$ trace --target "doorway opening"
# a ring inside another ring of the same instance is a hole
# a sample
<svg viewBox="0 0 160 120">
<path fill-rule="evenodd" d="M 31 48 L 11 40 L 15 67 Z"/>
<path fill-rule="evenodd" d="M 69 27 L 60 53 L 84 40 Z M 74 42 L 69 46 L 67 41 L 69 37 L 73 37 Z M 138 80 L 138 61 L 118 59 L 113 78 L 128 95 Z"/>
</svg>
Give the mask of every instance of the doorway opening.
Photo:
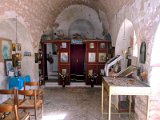
<svg viewBox="0 0 160 120">
<path fill-rule="evenodd" d="M 46 68 L 47 70 L 47 75 L 46 73 L 48 80 L 45 82 L 54 82 L 58 83 L 58 58 L 57 51 L 57 47 L 55 43 L 47 43 L 46 46 L 46 54 L 45 52 L 46 56 L 46 59 L 45 59 L 47 62 Z"/>
<path fill-rule="evenodd" d="M 72 43 L 70 50 L 70 54 L 71 52 L 70 56 L 70 60 L 71 60 L 70 65 L 71 69 L 70 67 L 70 74 L 71 82 L 85 82 L 85 46 L 86 48 L 85 44 L 75 44 L 73 45 Z"/>
</svg>

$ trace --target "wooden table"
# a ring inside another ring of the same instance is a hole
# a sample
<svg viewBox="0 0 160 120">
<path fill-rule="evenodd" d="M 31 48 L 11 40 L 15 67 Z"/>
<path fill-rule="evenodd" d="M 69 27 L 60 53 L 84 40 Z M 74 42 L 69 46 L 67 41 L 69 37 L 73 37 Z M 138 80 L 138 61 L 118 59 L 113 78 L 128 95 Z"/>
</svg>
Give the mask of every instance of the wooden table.
<svg viewBox="0 0 160 120">
<path fill-rule="evenodd" d="M 146 109 L 147 113 L 147 120 L 148 120 L 149 105 L 150 97 L 150 86 L 149 86 L 146 84 L 140 81 L 136 80 L 132 78 L 120 77 L 103 77 L 102 84 L 102 102 L 101 100 L 102 104 L 102 114 L 106 114 L 104 112 L 104 105 L 103 101 L 104 97 L 104 87 L 107 90 L 109 98 L 109 104 L 108 111 L 109 109 L 108 114 L 109 114 L 108 116 L 108 120 L 111 120 L 111 96 L 114 95 L 131 95 L 129 96 L 134 95 L 146 95 L 148 97 L 147 102 L 147 111 Z M 131 101 L 130 99 L 129 110 L 129 117 L 131 113 Z"/>
</svg>

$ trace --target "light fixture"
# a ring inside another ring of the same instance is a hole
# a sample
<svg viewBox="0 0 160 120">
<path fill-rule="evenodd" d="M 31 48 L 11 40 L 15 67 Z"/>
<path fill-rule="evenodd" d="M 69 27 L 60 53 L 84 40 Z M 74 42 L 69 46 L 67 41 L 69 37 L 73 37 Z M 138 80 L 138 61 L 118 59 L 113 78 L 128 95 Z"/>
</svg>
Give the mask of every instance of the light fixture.
<svg viewBox="0 0 160 120">
<path fill-rule="evenodd" d="M 18 43 L 17 34 L 17 15 L 16 18 L 16 45 Z"/>
<path fill-rule="evenodd" d="M 124 36 L 123 40 L 125 40 L 125 8 L 124 11 L 124 35 L 123 38 Z"/>
</svg>

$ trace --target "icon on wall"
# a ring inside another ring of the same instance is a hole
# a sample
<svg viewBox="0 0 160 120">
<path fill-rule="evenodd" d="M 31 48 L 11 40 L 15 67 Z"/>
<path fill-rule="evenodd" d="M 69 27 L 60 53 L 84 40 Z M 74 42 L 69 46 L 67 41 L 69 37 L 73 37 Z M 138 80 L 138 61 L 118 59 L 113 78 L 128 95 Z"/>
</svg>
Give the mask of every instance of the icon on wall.
<svg viewBox="0 0 160 120">
<path fill-rule="evenodd" d="M 88 53 L 89 55 L 88 62 L 96 62 L 96 53 Z"/>
<path fill-rule="evenodd" d="M 21 51 L 21 44 L 19 43 L 17 43 L 16 46 L 17 51 Z"/>
<path fill-rule="evenodd" d="M 100 48 L 102 49 L 106 48 L 105 43 L 100 43 Z"/>
<path fill-rule="evenodd" d="M 5 72 L 8 77 L 8 75 L 9 71 L 13 71 L 14 70 L 13 65 L 12 59 L 6 59 L 4 60 L 5 68 Z"/>
<path fill-rule="evenodd" d="M 11 59 L 12 57 L 12 41 L 7 39 L 0 39 L 0 59 L 1 63 L 4 59 Z"/>
<path fill-rule="evenodd" d="M 99 53 L 99 62 L 106 62 L 106 53 Z"/>
<path fill-rule="evenodd" d="M 94 43 L 90 43 L 90 48 L 94 48 Z"/>
<path fill-rule="evenodd" d="M 144 42 L 142 42 L 140 48 L 140 63 L 145 64 L 146 60 L 146 43 Z"/>
<path fill-rule="evenodd" d="M 66 52 L 62 52 L 60 56 L 60 61 L 64 63 L 67 63 L 68 61 L 68 53 Z"/>
<path fill-rule="evenodd" d="M 66 42 L 62 42 L 61 47 L 62 48 L 67 48 L 67 43 Z"/>
</svg>

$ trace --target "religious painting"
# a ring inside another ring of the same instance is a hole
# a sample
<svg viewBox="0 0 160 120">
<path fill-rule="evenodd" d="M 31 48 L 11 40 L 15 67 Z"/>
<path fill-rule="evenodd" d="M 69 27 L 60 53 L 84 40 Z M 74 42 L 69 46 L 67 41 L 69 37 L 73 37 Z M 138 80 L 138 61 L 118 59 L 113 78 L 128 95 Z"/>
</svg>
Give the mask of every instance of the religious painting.
<svg viewBox="0 0 160 120">
<path fill-rule="evenodd" d="M 60 61 L 63 63 L 67 63 L 68 61 L 68 53 L 66 52 L 62 52 L 60 56 Z"/>
<path fill-rule="evenodd" d="M 90 43 L 90 48 L 94 48 L 94 43 Z"/>
<path fill-rule="evenodd" d="M 18 65 L 18 61 L 16 55 L 17 54 L 12 54 L 13 67 L 17 67 Z"/>
<path fill-rule="evenodd" d="M 61 47 L 62 48 L 67 48 L 67 43 L 66 42 L 62 42 Z"/>
<path fill-rule="evenodd" d="M 100 43 L 100 48 L 102 49 L 106 48 L 105 43 Z"/>
<path fill-rule="evenodd" d="M 100 75 L 104 76 L 105 71 L 103 70 L 105 69 L 100 69 Z"/>
<path fill-rule="evenodd" d="M 99 53 L 99 62 L 106 62 L 106 53 Z"/>
<path fill-rule="evenodd" d="M 18 61 L 17 68 L 20 69 L 21 69 L 21 61 Z"/>
<path fill-rule="evenodd" d="M 35 53 L 35 63 L 38 63 L 39 59 L 39 53 Z"/>
<path fill-rule="evenodd" d="M 62 75 L 66 75 L 67 73 L 67 69 L 62 69 Z"/>
<path fill-rule="evenodd" d="M 20 61 L 22 60 L 22 54 L 20 53 L 16 53 L 16 58 L 19 62 Z"/>
<path fill-rule="evenodd" d="M 145 64 L 146 60 L 146 43 L 144 42 L 142 42 L 140 48 L 140 63 Z"/>
<path fill-rule="evenodd" d="M 88 75 L 91 76 L 93 75 L 93 69 L 91 69 L 88 71 Z"/>
<path fill-rule="evenodd" d="M 5 73 L 8 77 L 9 71 L 13 71 L 14 70 L 13 65 L 12 59 L 6 59 L 4 60 L 5 68 Z"/>
<path fill-rule="evenodd" d="M 21 44 L 19 43 L 16 44 L 16 49 L 17 51 L 21 51 Z"/>
<path fill-rule="evenodd" d="M 96 53 L 88 53 L 88 62 L 96 62 Z"/>
<path fill-rule="evenodd" d="M 128 52 L 127 53 L 128 57 L 130 57 L 132 53 L 131 48 L 132 47 L 128 47 Z"/>
<path fill-rule="evenodd" d="M 16 43 L 12 43 L 12 51 L 16 51 Z"/>
<path fill-rule="evenodd" d="M 11 59 L 12 57 L 12 41 L 7 39 L 1 38 L 0 39 L 0 62 L 1 62 L 5 59 Z"/>
</svg>

